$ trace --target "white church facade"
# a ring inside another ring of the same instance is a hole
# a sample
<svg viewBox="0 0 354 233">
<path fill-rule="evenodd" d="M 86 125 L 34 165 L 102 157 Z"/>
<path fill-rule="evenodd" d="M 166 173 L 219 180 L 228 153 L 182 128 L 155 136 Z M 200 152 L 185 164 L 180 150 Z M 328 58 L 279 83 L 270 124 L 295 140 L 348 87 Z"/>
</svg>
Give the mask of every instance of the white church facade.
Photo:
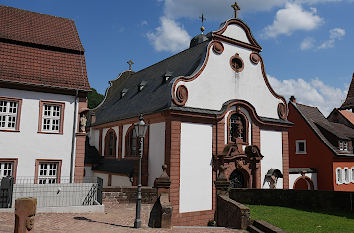
<svg viewBox="0 0 354 233">
<path fill-rule="evenodd" d="M 233 18 L 222 24 L 219 30 L 196 36 L 191 42 L 190 48 L 138 72 L 125 71 L 116 79 L 111 82 L 111 86 L 107 89 L 104 101 L 95 109 L 91 111 L 89 135 L 91 144 L 105 161 L 137 161 L 137 140 L 133 130 L 133 124 L 138 122 L 138 115 L 143 114 L 144 120 L 149 126 L 144 140 L 143 159 L 143 185 L 153 186 L 155 179 L 161 175 L 161 165 L 167 164 L 167 172 L 171 179 L 170 200 L 173 206 L 173 225 L 203 224 L 213 218 L 215 207 L 215 188 L 214 183 L 220 165 L 224 166 L 233 187 L 257 188 L 272 188 L 289 189 L 289 172 L 288 129 L 292 124 L 287 119 L 287 105 L 284 98 L 276 94 L 270 85 L 265 72 L 265 66 L 260 54 L 262 49 L 253 37 L 249 28 L 243 21 Z M 136 176 L 119 168 L 109 169 L 109 162 L 105 165 L 99 164 L 85 167 L 87 173 L 101 174 L 107 185 L 127 185 L 136 183 Z"/>
</svg>

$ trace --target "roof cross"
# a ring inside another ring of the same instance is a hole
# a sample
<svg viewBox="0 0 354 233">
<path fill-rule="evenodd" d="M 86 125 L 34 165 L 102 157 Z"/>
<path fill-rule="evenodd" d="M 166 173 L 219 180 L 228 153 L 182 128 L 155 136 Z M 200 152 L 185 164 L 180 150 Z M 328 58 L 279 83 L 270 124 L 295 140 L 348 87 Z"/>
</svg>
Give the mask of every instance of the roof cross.
<svg viewBox="0 0 354 233">
<path fill-rule="evenodd" d="M 200 18 L 202 22 L 202 26 L 204 23 L 205 20 L 206 22 L 206 17 L 205 19 L 203 12 L 202 15 L 198 18 Z"/>
<path fill-rule="evenodd" d="M 129 71 L 131 71 L 132 65 L 135 63 L 131 60 L 130 59 L 127 63 L 129 64 Z"/>
<path fill-rule="evenodd" d="M 232 5 L 230 6 L 233 8 L 235 12 L 235 18 L 237 18 L 237 11 L 241 10 L 240 9 L 240 8 L 235 0 L 235 3 Z"/>
<path fill-rule="evenodd" d="M 204 25 L 203 27 L 204 21 L 206 21 L 206 17 L 205 19 L 203 12 L 200 18 L 199 16 L 200 20 L 201 18 L 202 23 L 202 27 L 199 29 L 202 31 L 202 35 L 205 29 Z"/>
</svg>

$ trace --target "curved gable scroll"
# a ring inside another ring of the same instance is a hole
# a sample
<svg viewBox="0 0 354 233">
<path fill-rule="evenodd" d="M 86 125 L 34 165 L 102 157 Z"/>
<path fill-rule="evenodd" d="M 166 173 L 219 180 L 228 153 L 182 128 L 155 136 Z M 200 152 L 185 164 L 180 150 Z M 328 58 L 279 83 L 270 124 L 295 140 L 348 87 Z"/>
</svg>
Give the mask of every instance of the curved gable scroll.
<svg viewBox="0 0 354 233">
<path fill-rule="evenodd" d="M 233 44 L 236 44 L 240 46 L 260 52 L 262 48 L 257 42 L 254 38 L 250 29 L 244 22 L 239 19 L 231 19 L 227 21 L 226 21 L 218 31 L 212 32 L 212 34 L 213 38 Z M 240 27 L 244 32 L 248 40 L 249 41 L 242 40 L 241 36 L 240 38 L 236 38 L 232 36 L 230 36 L 227 32 L 225 35 L 225 33 L 230 25 L 235 25 Z"/>
</svg>

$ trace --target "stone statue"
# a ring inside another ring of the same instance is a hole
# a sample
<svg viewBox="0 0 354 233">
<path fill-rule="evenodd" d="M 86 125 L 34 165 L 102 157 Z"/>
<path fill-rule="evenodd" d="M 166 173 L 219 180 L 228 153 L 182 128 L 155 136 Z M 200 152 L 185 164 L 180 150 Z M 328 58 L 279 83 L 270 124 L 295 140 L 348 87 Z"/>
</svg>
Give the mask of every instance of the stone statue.
<svg viewBox="0 0 354 233">
<path fill-rule="evenodd" d="M 240 117 L 237 117 L 236 122 L 235 120 L 236 127 L 237 125 L 236 130 L 236 136 L 237 138 L 241 138 L 242 136 L 243 129 L 243 125 L 241 120 Z"/>
<path fill-rule="evenodd" d="M 80 132 L 85 132 L 85 131 L 87 120 L 86 116 L 83 114 L 82 115 L 80 118 Z"/>
<path fill-rule="evenodd" d="M 241 120 L 239 116 L 237 116 L 236 120 L 234 122 L 234 127 L 232 127 L 232 141 L 236 142 L 236 139 L 239 138 L 243 138 L 242 134 L 243 132 L 243 125 Z"/>
</svg>

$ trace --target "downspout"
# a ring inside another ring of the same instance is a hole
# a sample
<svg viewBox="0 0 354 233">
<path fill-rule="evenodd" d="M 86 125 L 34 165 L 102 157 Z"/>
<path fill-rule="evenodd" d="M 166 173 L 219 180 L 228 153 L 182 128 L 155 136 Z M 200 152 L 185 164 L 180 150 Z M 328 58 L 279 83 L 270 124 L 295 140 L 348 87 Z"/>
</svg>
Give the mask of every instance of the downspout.
<svg viewBox="0 0 354 233">
<path fill-rule="evenodd" d="M 74 109 L 74 116 L 73 123 L 72 140 L 71 154 L 70 169 L 70 183 L 73 183 L 73 170 L 74 158 L 75 144 L 76 134 L 77 110 L 77 103 L 78 95 L 78 91 L 77 89 L 75 94 Z"/>
</svg>

